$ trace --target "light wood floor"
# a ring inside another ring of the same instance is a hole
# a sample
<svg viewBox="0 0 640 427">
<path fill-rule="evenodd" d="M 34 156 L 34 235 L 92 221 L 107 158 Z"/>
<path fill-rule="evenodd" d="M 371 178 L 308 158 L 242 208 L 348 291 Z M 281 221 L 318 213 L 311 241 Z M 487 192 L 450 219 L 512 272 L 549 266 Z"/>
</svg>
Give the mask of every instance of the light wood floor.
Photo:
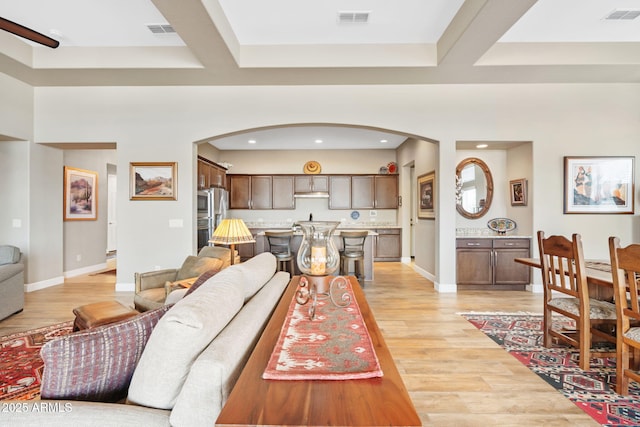
<svg viewBox="0 0 640 427">
<path fill-rule="evenodd" d="M 526 292 L 508 291 L 462 291 L 455 294 L 440 294 L 434 291 L 433 284 L 420 276 L 410 266 L 400 263 L 375 263 L 375 282 L 367 283 L 365 293 L 422 421 L 424 426 L 595 426 L 599 425 L 572 403 L 521 364 L 457 313 L 472 311 L 524 311 L 541 312 L 541 296 Z M 115 276 L 94 275 L 67 279 L 65 284 L 26 294 L 26 304 L 23 312 L 0 322 L 0 335 L 74 319 L 71 310 L 78 305 L 115 298 L 126 304 L 132 304 L 133 293 L 116 293 L 114 289 Z"/>
</svg>

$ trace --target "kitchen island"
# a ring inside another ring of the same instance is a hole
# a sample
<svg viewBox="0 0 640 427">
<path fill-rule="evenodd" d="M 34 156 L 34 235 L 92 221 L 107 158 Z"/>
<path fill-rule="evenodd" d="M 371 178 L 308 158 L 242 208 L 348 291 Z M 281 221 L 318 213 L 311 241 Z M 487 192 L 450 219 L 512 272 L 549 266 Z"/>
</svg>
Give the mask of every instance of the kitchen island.
<svg viewBox="0 0 640 427">
<path fill-rule="evenodd" d="M 374 239 L 379 235 L 375 231 L 369 230 L 364 246 L 364 281 L 372 281 L 374 277 L 373 260 L 373 255 L 375 250 Z M 266 230 L 279 231 L 285 231 L 292 228 L 281 228 L 271 227 L 258 229 L 252 226 L 251 229 L 254 234 L 256 240 L 255 247 L 255 254 L 269 251 L 267 240 L 264 235 Z M 346 227 L 336 229 L 332 238 L 338 250 L 342 250 L 342 240 L 339 234 L 344 231 L 360 231 L 364 228 L 350 228 Z M 292 251 L 296 254 L 301 244 L 303 235 L 302 231 L 294 231 L 294 235 L 292 241 Z M 296 264 L 296 275 L 302 274 Z"/>
</svg>

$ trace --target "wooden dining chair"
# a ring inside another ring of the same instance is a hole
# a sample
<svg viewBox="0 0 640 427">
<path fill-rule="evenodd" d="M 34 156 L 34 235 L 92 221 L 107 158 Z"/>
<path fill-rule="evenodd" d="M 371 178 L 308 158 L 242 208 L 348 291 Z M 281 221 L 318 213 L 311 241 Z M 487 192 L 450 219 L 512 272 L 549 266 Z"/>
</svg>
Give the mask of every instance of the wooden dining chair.
<svg viewBox="0 0 640 427">
<path fill-rule="evenodd" d="M 563 236 L 554 235 L 546 238 L 543 231 L 538 231 L 537 235 L 541 261 L 542 281 L 544 288 L 544 315 L 543 326 L 545 347 L 552 347 L 554 338 L 579 349 L 579 367 L 584 370 L 590 369 L 590 357 L 615 357 L 615 350 L 592 350 L 593 338 L 615 344 L 616 308 L 614 304 L 589 297 L 587 277 L 585 270 L 582 243 L 580 234 L 573 234 L 571 241 Z M 559 322 L 554 327 L 553 316 L 554 312 L 574 320 L 576 329 L 570 330 L 561 327 Z"/>
<path fill-rule="evenodd" d="M 611 266 L 618 320 L 617 324 L 616 381 L 616 390 L 618 394 L 629 395 L 629 379 L 640 381 L 640 374 L 638 364 L 640 357 L 640 305 L 638 292 L 640 285 L 640 244 L 633 244 L 623 248 L 620 245 L 619 237 L 609 237 L 609 247 Z M 631 367 L 631 359 L 636 363 Z"/>
</svg>

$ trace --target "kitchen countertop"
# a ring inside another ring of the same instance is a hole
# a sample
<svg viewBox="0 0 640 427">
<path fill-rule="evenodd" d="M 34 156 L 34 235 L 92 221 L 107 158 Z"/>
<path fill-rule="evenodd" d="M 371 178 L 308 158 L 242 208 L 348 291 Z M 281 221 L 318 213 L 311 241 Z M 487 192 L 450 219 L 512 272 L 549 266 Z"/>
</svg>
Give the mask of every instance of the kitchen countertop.
<svg viewBox="0 0 640 427">
<path fill-rule="evenodd" d="M 468 234 L 470 235 L 457 235 L 456 238 L 461 239 L 467 238 L 468 239 L 494 239 L 498 238 L 503 239 L 521 239 L 526 238 L 531 239 L 532 236 L 526 235 L 519 235 L 513 234 L 509 235 L 509 234 L 505 235 L 493 234 L 483 235 L 479 234 L 475 235 Z"/>
<path fill-rule="evenodd" d="M 400 226 L 395 224 L 383 223 L 375 223 L 371 222 L 365 223 L 350 223 L 346 222 L 341 224 L 337 228 L 337 230 L 354 229 L 392 229 L 403 228 Z M 257 229 L 288 229 L 292 228 L 293 223 L 279 223 L 263 221 L 265 222 L 250 222 L 244 221 L 248 228 Z"/>
</svg>

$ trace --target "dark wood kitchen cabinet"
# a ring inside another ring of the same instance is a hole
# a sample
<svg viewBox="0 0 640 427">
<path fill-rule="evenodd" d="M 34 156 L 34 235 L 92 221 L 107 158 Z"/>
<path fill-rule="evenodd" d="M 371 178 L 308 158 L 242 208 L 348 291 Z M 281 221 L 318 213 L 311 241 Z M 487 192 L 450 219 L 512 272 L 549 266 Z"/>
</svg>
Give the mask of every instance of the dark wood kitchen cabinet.
<svg viewBox="0 0 640 427">
<path fill-rule="evenodd" d="M 351 209 L 351 176 L 347 175 L 333 175 L 329 177 L 329 209 Z"/>
<path fill-rule="evenodd" d="M 272 209 L 272 176 L 250 175 L 228 175 L 229 195 L 229 209 Z"/>
<path fill-rule="evenodd" d="M 198 190 L 205 190 L 213 187 L 226 188 L 226 169 L 202 157 L 198 157 L 197 166 L 197 184 Z"/>
<path fill-rule="evenodd" d="M 398 208 L 398 175 L 391 175 L 351 176 L 351 207 L 354 209 L 394 209 Z"/>
<path fill-rule="evenodd" d="M 302 193 L 327 192 L 329 191 L 329 177 L 326 175 L 295 175 L 295 193 Z"/>
<path fill-rule="evenodd" d="M 374 230 L 377 234 L 375 241 L 374 261 L 401 261 L 402 246 L 401 229 L 399 228 L 385 228 L 383 229 L 376 229 Z"/>
<path fill-rule="evenodd" d="M 379 175 L 375 176 L 375 190 L 374 207 L 377 209 L 398 209 L 398 196 L 399 192 L 398 187 L 398 175 L 395 175 Z"/>
<path fill-rule="evenodd" d="M 374 176 L 351 176 L 351 209 L 373 209 L 375 204 L 374 200 L 375 194 L 375 183 Z"/>
<path fill-rule="evenodd" d="M 530 270 L 527 266 L 516 263 L 513 259 L 521 257 L 528 258 L 530 254 L 530 238 L 458 238 L 456 242 L 456 266 L 457 284 L 460 289 L 468 288 L 479 289 L 485 288 L 490 289 L 512 289 L 523 290 L 530 282 Z"/>
<path fill-rule="evenodd" d="M 294 180 L 294 176 L 286 176 L 274 175 L 272 178 L 272 190 L 273 196 L 272 209 L 295 209 L 294 186 L 295 188 Z"/>
</svg>

